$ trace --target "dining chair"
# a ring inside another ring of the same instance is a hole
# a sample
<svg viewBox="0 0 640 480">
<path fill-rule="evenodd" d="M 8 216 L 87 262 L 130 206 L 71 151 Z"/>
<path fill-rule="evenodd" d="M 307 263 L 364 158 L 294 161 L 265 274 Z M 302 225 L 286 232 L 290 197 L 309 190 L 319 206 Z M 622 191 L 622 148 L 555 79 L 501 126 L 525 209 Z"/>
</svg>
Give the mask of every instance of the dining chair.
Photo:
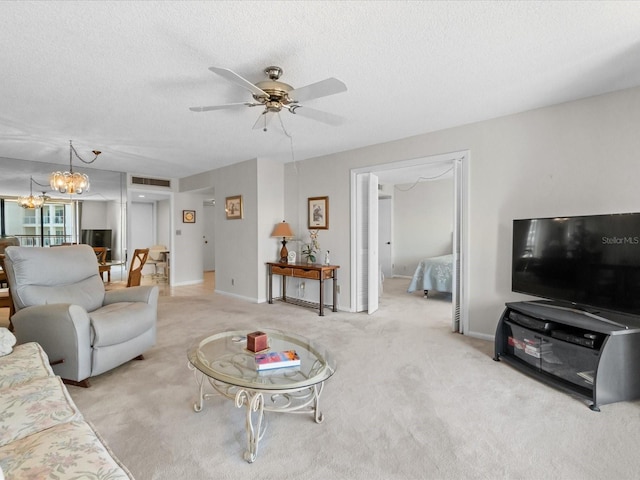
<svg viewBox="0 0 640 480">
<path fill-rule="evenodd" d="M 127 281 L 127 287 L 139 286 L 141 282 L 142 274 L 142 269 L 146 262 L 149 254 L 149 249 L 136 249 L 132 258 Z"/>
<path fill-rule="evenodd" d="M 92 247 L 96 256 L 98 262 L 100 275 L 104 282 L 104 273 L 107 273 L 107 282 L 110 283 L 111 281 L 111 265 L 107 264 L 106 260 L 107 254 L 107 247 Z"/>
<path fill-rule="evenodd" d="M 166 271 L 168 266 L 166 257 L 166 253 L 169 249 L 164 245 L 155 245 L 149 248 L 149 256 L 148 263 L 154 265 L 154 271 L 153 278 L 157 281 L 160 279 L 167 279 Z M 158 273 L 160 269 L 162 273 Z"/>
<path fill-rule="evenodd" d="M 7 286 L 7 288 L 0 288 L 0 308 L 9 308 L 9 330 L 13 332 L 13 325 L 11 321 L 11 318 L 15 312 L 15 309 L 10 290 Z M 4 254 L 0 254 L 0 266 L 3 270 L 0 270 L 0 281 L 6 282 L 6 274 L 4 268 Z"/>
<path fill-rule="evenodd" d="M 107 249 L 104 247 L 92 247 L 96 256 L 98 263 L 102 265 L 106 264 L 106 259 Z"/>
</svg>

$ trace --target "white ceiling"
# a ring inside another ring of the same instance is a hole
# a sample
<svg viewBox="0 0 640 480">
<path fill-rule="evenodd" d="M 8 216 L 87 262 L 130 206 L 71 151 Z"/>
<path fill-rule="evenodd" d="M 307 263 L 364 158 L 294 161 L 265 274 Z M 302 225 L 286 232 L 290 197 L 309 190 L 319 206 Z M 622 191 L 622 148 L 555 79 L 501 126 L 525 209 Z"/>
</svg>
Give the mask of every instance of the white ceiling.
<svg viewBox="0 0 640 480">
<path fill-rule="evenodd" d="M 256 157 L 286 162 L 319 156 L 640 85 L 640 2 L 604 1 L 453 2 L 333 1 L 202 1 L 100 1 L 3 1 L 0 7 L 0 63 L 3 72 L 0 117 L 0 157 L 68 164 L 70 138 L 82 156 L 90 158 L 93 148 L 104 152 L 91 167 L 168 178 L 183 177 Z M 249 93 L 207 70 L 211 66 L 227 67 L 253 82 L 264 80 L 263 68 L 275 64 L 285 69 L 281 79 L 295 88 L 334 76 L 347 84 L 348 92 L 309 101 L 308 106 L 345 117 L 343 126 L 333 127 L 285 112 L 281 116 L 290 139 L 275 120 L 268 131 L 252 130 L 259 108 L 193 113 L 187 107 L 249 101 Z M 86 167 L 74 161 L 77 170 Z"/>
</svg>

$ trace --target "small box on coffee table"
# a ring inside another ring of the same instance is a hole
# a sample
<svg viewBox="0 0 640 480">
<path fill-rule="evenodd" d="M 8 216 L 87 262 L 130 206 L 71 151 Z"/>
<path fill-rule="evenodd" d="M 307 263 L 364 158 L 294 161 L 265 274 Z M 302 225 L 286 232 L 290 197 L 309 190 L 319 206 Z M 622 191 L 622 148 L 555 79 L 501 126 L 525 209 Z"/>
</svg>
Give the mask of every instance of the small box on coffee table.
<svg viewBox="0 0 640 480">
<path fill-rule="evenodd" d="M 264 350 L 268 348 L 268 343 L 267 334 L 263 332 L 258 331 L 247 334 L 247 350 L 254 352 L 259 352 Z"/>
</svg>

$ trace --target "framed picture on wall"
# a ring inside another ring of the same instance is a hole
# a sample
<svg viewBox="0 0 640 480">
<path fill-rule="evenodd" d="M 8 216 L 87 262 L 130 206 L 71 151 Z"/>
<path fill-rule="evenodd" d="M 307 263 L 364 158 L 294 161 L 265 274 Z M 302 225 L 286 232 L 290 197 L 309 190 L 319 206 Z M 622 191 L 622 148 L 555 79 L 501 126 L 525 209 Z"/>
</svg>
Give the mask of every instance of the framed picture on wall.
<svg viewBox="0 0 640 480">
<path fill-rule="evenodd" d="M 243 204 L 241 194 L 236 196 L 226 197 L 225 205 L 226 219 L 243 219 Z"/>
<path fill-rule="evenodd" d="M 195 223 L 196 221 L 196 212 L 193 210 L 183 210 L 183 223 Z"/>
<path fill-rule="evenodd" d="M 323 197 L 308 197 L 308 229 L 329 229 L 329 196 Z"/>
</svg>

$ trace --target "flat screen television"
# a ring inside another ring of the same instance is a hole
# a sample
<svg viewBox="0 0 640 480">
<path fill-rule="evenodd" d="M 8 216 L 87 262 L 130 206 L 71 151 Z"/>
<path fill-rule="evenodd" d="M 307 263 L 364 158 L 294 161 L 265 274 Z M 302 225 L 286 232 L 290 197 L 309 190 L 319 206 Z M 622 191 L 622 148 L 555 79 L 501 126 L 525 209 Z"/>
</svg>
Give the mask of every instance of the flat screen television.
<svg viewBox="0 0 640 480">
<path fill-rule="evenodd" d="M 567 303 L 594 313 L 599 309 L 640 315 L 640 212 L 619 214 L 548 218 L 518 219 L 513 221 L 512 291 Z"/>
<path fill-rule="evenodd" d="M 112 235 L 112 229 L 83 229 L 81 232 L 81 243 L 90 245 L 93 247 L 103 247 L 107 248 L 107 261 L 111 261 Z"/>
</svg>

